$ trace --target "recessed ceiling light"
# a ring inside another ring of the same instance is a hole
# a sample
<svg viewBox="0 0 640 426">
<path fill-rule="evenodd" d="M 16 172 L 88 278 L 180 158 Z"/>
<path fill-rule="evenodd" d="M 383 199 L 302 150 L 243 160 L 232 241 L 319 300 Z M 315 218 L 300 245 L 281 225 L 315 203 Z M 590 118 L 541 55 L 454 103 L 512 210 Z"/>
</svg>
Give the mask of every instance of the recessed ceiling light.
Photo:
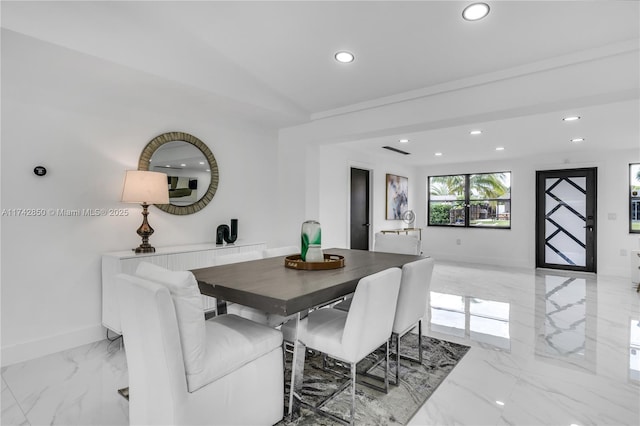
<svg viewBox="0 0 640 426">
<path fill-rule="evenodd" d="M 472 130 L 471 132 L 470 130 L 470 135 L 477 135 L 482 134 L 482 131 L 480 130 Z"/>
<path fill-rule="evenodd" d="M 582 117 L 578 116 L 568 116 L 564 118 L 563 117 L 563 121 L 575 121 L 580 119 Z"/>
<path fill-rule="evenodd" d="M 206 163 L 202 161 L 198 163 L 201 165 L 204 165 Z"/>
<path fill-rule="evenodd" d="M 206 172 L 210 172 L 211 170 L 210 169 L 206 169 Z"/>
<path fill-rule="evenodd" d="M 181 166 L 182 167 L 186 167 L 186 164 L 182 163 Z"/>
<path fill-rule="evenodd" d="M 465 8 L 462 13 L 463 19 L 470 21 L 474 21 L 479 20 L 483 18 L 488 14 L 490 10 L 489 6 L 485 3 L 473 3 Z"/>
<path fill-rule="evenodd" d="M 408 143 L 409 141 L 409 139 L 399 139 L 399 142 L 402 143 Z"/>
<path fill-rule="evenodd" d="M 334 56 L 337 61 L 343 63 L 349 63 L 354 61 L 354 55 L 351 53 L 347 51 L 338 51 Z"/>
<path fill-rule="evenodd" d="M 168 168 L 172 166 L 168 164 L 164 166 Z"/>
<path fill-rule="evenodd" d="M 503 401 L 496 400 L 496 404 L 502 406 L 506 405 L 505 404 Z"/>
<path fill-rule="evenodd" d="M 436 156 L 441 156 L 444 154 L 440 152 L 436 152 L 435 155 Z"/>
<path fill-rule="evenodd" d="M 574 138 L 570 140 L 572 141 L 570 142 L 576 143 L 583 142 L 584 140 L 584 138 Z"/>
<path fill-rule="evenodd" d="M 496 147 L 495 150 L 498 151 L 502 151 L 506 149 L 503 147 Z"/>
</svg>

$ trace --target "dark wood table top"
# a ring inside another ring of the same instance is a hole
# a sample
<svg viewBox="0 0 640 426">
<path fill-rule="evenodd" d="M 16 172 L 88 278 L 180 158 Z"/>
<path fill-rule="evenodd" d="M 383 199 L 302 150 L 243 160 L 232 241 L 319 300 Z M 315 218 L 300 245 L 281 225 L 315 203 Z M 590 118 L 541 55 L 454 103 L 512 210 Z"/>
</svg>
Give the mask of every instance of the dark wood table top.
<svg viewBox="0 0 640 426">
<path fill-rule="evenodd" d="M 263 259 L 192 270 L 198 282 L 201 293 L 206 295 L 252 307 L 274 314 L 289 315 L 314 307 L 354 292 L 358 281 L 364 277 L 391 267 L 401 267 L 405 264 L 423 258 L 422 256 L 387 253 L 345 249 L 326 249 L 324 253 L 344 256 L 345 266 L 340 269 L 313 271 L 289 269 L 284 266 L 284 256 Z"/>
</svg>

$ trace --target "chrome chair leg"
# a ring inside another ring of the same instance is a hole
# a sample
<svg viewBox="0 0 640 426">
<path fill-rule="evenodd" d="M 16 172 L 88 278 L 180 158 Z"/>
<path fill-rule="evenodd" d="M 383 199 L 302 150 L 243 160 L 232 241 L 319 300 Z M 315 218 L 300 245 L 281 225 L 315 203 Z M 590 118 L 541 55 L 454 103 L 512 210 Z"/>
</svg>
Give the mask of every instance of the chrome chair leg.
<svg viewBox="0 0 640 426">
<path fill-rule="evenodd" d="M 385 358 L 385 375 L 384 379 L 385 389 L 385 394 L 388 393 L 389 387 L 389 340 L 386 341 Z"/>
<path fill-rule="evenodd" d="M 422 321 L 421 318 L 418 322 L 418 358 L 413 358 L 410 356 L 400 354 L 400 340 L 401 336 L 396 333 L 392 333 L 392 340 L 395 344 L 396 352 L 396 360 L 395 381 L 395 385 L 399 385 L 399 376 L 400 364 L 401 358 L 413 362 L 417 362 L 421 365 L 423 365 L 423 355 L 422 344 L 423 340 L 422 331 Z"/>
<path fill-rule="evenodd" d="M 395 380 L 395 385 L 399 385 L 399 379 L 400 361 L 401 357 L 400 354 L 400 350 L 399 346 L 400 342 L 400 338 L 399 334 L 395 333 L 393 333 L 391 338 L 395 340 L 396 355 L 396 359 Z"/>
<path fill-rule="evenodd" d="M 422 335 L 422 320 L 421 318 L 418 322 L 418 346 L 419 356 L 418 356 L 420 364 L 424 363 L 423 362 L 423 358 L 422 341 L 423 340 Z"/>
<path fill-rule="evenodd" d="M 352 394 L 350 423 L 351 425 L 355 424 L 355 415 L 356 393 L 356 363 L 351 363 L 351 374 L 352 390 Z"/>
</svg>

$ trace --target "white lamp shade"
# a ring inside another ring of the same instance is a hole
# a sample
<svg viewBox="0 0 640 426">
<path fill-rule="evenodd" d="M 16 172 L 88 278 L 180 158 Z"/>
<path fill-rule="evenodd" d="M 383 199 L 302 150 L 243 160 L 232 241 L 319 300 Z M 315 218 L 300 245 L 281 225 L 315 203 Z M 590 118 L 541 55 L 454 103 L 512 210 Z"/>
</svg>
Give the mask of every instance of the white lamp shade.
<svg viewBox="0 0 640 426">
<path fill-rule="evenodd" d="M 122 196 L 121 201 L 126 203 L 169 204 L 169 199 L 167 174 L 159 172 L 144 171 L 134 170 L 126 171 Z"/>
</svg>

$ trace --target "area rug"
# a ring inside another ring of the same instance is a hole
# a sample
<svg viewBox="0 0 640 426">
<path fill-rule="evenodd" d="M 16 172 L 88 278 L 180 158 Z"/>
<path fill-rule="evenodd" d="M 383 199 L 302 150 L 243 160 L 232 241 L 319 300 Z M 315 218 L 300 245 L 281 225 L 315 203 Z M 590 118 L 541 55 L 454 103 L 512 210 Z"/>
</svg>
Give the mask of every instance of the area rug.
<svg viewBox="0 0 640 426">
<path fill-rule="evenodd" d="M 429 337 L 422 337 L 423 364 L 401 360 L 399 386 L 391 385 L 387 394 L 358 383 L 356 389 L 356 424 L 371 425 L 405 425 L 442 382 L 467 352 L 470 347 Z M 303 402 L 316 406 L 348 380 L 322 368 L 322 357 L 318 354 L 306 354 L 303 387 Z M 278 426 L 335 425 L 341 424 L 302 406 L 299 416 L 281 421 Z M 349 418 L 351 399 L 351 387 L 349 385 L 321 409 L 344 419 Z M 384 356 L 384 352 L 380 350 L 357 365 L 357 372 L 360 374 L 370 369 L 369 374 L 384 378 L 384 362 L 371 369 L 378 357 Z M 416 334 L 409 333 L 400 340 L 401 354 L 417 358 L 418 339 Z M 348 376 L 349 370 L 330 360 L 329 367 Z M 287 384 L 289 380 L 291 356 L 286 354 Z M 395 361 L 390 360 L 390 371 L 395 373 Z M 357 382 L 372 380 L 359 375 Z M 286 395 L 290 392 L 287 386 Z M 396 380 L 391 376 L 390 381 Z"/>
</svg>

